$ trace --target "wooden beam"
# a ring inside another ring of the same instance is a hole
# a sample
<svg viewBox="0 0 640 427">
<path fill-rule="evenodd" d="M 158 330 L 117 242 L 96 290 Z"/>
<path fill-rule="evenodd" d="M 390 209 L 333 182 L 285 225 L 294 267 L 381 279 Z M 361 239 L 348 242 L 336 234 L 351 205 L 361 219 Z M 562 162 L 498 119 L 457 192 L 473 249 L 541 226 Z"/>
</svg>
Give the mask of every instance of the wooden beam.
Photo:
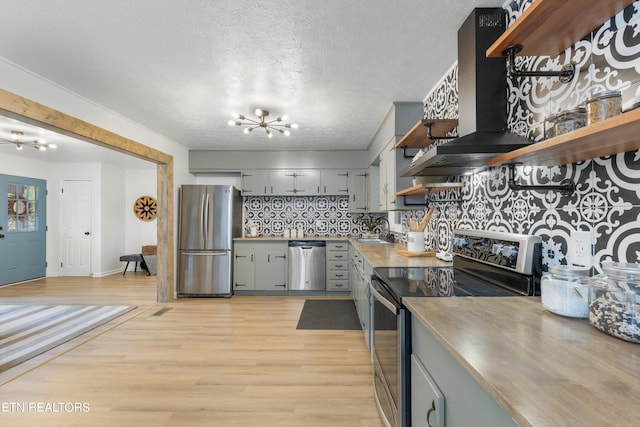
<svg viewBox="0 0 640 427">
<path fill-rule="evenodd" d="M 159 302 L 166 302 L 173 299 L 174 291 L 174 256 L 173 173 L 173 156 L 150 147 L 54 109 L 0 88 L 0 114 L 93 144 L 156 163 L 157 167 L 158 216 L 157 229 L 158 259 L 157 296 Z"/>
</svg>

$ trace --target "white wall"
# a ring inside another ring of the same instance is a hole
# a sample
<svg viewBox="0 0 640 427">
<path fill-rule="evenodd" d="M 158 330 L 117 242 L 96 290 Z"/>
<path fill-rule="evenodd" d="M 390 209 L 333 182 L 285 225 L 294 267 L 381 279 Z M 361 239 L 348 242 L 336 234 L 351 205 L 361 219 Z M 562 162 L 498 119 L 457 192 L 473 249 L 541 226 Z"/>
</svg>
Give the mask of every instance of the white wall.
<svg viewBox="0 0 640 427">
<path fill-rule="evenodd" d="M 136 200 L 142 196 L 149 196 L 157 198 L 157 184 L 156 177 L 157 173 L 155 168 L 151 169 L 127 169 L 126 174 L 126 180 L 124 192 L 125 196 L 124 209 L 125 209 L 124 222 L 124 228 L 125 232 L 124 241 L 124 253 L 128 254 L 133 253 L 139 253 L 143 245 L 157 245 L 157 220 L 143 221 L 137 218 L 133 212 L 133 207 Z"/>
<path fill-rule="evenodd" d="M 125 194 L 124 190 L 126 187 L 126 170 L 121 167 L 109 164 L 102 164 L 101 197 L 101 207 L 100 211 L 102 215 L 100 226 L 101 235 L 99 264 L 96 271 L 99 275 L 103 275 L 116 272 L 122 268 L 119 257 L 125 253 L 125 223 L 126 211 Z"/>
</svg>

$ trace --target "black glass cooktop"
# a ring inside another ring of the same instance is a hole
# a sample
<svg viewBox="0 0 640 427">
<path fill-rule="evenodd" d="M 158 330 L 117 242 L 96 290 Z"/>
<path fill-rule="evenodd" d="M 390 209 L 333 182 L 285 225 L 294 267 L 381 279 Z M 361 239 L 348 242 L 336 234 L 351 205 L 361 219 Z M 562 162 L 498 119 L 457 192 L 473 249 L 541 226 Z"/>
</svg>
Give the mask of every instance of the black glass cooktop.
<svg viewBox="0 0 640 427">
<path fill-rule="evenodd" d="M 374 268 L 374 274 L 400 303 L 403 297 L 432 297 L 485 296 L 512 296 L 521 294 L 509 289 L 452 267 L 407 267 L 393 268 Z"/>
</svg>

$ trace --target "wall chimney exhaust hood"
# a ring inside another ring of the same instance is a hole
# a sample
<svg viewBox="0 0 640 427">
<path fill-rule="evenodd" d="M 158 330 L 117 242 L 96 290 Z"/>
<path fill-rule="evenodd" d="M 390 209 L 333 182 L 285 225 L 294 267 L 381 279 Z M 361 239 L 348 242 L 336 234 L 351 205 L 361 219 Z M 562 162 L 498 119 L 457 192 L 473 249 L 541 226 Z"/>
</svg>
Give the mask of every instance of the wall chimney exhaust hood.
<svg viewBox="0 0 640 427">
<path fill-rule="evenodd" d="M 507 131 L 507 109 L 506 64 L 504 58 L 486 58 L 486 50 L 506 29 L 506 17 L 503 8 L 476 8 L 465 21 L 458 31 L 458 46 L 459 138 L 446 142 L 434 143 L 412 165 L 401 172 L 401 176 L 449 175 L 460 175 L 476 172 L 485 168 L 488 159 L 501 154 L 530 145 L 533 141 Z"/>
</svg>

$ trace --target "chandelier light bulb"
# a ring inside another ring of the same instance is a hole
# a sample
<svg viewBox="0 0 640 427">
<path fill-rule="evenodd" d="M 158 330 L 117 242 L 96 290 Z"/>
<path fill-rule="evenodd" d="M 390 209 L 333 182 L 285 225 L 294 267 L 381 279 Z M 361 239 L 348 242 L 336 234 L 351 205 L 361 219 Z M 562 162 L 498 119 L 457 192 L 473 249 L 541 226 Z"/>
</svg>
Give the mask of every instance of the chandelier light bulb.
<svg viewBox="0 0 640 427">
<path fill-rule="evenodd" d="M 43 145 L 39 146 L 33 147 L 41 151 L 46 151 L 47 149 L 47 147 Z"/>
<path fill-rule="evenodd" d="M 229 122 L 227 122 L 229 126 L 233 126 L 235 125 L 235 121 L 231 119 L 229 120 L 227 121 Z"/>
<path fill-rule="evenodd" d="M 273 133 L 269 130 L 266 131 L 267 135 L 268 138 L 272 138 L 273 137 Z"/>
<path fill-rule="evenodd" d="M 287 129 L 288 130 L 283 131 L 284 135 L 286 136 L 290 136 L 291 132 Z"/>
<path fill-rule="evenodd" d="M 245 128 L 243 132 L 245 133 L 243 134 L 248 134 L 253 131 L 252 130 L 251 128 L 250 128 Z"/>
<path fill-rule="evenodd" d="M 22 150 L 23 148 L 22 144 L 18 143 L 16 145 L 16 149 L 18 150 Z"/>
<path fill-rule="evenodd" d="M 254 113 L 255 113 L 255 115 L 259 117 L 263 117 L 263 110 L 259 108 L 257 108 Z"/>
<path fill-rule="evenodd" d="M 57 145 L 52 143 L 47 145 L 49 146 L 48 147 L 52 149 L 56 149 L 57 147 Z"/>
<path fill-rule="evenodd" d="M 298 129 L 298 124 L 294 124 L 296 123 L 290 125 L 292 126 L 289 126 L 293 129 Z"/>
</svg>

